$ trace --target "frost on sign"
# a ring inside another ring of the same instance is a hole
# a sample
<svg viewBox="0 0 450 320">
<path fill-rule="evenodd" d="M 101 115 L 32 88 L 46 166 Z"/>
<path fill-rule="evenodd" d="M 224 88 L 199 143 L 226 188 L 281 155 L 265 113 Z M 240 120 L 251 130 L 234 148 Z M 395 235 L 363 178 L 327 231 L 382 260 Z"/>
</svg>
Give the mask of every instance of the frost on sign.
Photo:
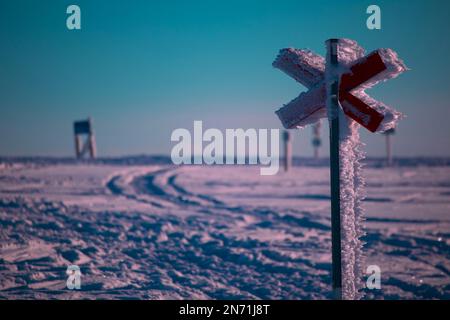
<svg viewBox="0 0 450 320">
<path fill-rule="evenodd" d="M 339 61 L 341 65 L 341 74 L 340 101 L 346 114 L 373 132 L 382 132 L 394 127 L 401 114 L 366 94 L 365 90 L 380 82 L 395 77 L 407 69 L 395 52 L 389 49 L 379 49 L 364 57 L 363 49 L 357 46 L 356 42 L 342 39 L 340 45 Z M 325 79 L 325 58 L 310 51 L 289 48 L 282 49 L 272 65 L 281 70 L 309 89 L 307 92 L 303 92 L 296 98 L 275 112 L 285 128 L 294 128 L 316 123 L 319 119 L 327 117 Z M 354 47 L 355 51 L 363 54 L 355 54 L 355 60 L 348 60 L 348 55 L 341 52 L 344 44 L 350 47 Z"/>
</svg>

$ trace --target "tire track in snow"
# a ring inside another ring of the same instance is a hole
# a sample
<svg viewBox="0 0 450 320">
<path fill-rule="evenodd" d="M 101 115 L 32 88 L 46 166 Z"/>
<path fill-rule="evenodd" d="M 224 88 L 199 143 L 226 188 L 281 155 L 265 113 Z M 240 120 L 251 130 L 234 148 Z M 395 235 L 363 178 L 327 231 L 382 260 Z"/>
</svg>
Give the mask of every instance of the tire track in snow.
<svg viewBox="0 0 450 320">
<path fill-rule="evenodd" d="M 222 294 L 209 288 L 205 288 L 207 294 L 215 298 L 230 297 L 231 286 L 235 292 L 231 296 L 238 298 L 257 298 L 286 297 L 282 289 L 276 288 L 281 283 L 285 283 L 292 297 L 300 297 L 305 291 L 295 292 L 299 283 L 303 283 L 305 289 L 313 287 L 316 282 L 326 283 L 329 277 L 326 271 L 319 275 L 308 277 L 306 269 L 313 269 L 317 264 L 306 259 L 292 258 L 281 254 L 277 246 L 285 247 L 284 240 L 277 244 L 278 240 L 267 244 L 265 239 L 254 239 L 258 230 L 283 230 L 288 226 L 293 230 L 316 228 L 322 233 L 329 227 L 312 223 L 309 218 L 301 217 L 297 219 L 292 214 L 284 215 L 265 209 L 227 205 L 211 196 L 192 192 L 176 183 L 177 179 L 183 172 L 183 167 L 159 170 L 135 177 L 130 183 L 136 194 L 144 194 L 170 202 L 182 209 L 191 213 L 186 224 L 176 220 L 184 226 L 177 229 L 176 234 L 187 241 L 178 252 L 170 250 L 170 268 L 177 270 L 166 274 L 173 286 L 186 284 L 187 279 L 195 278 L 194 274 L 189 276 L 190 270 L 201 270 L 216 279 L 226 278 L 225 284 L 227 288 Z M 166 243 L 172 243 L 171 234 L 165 232 L 156 245 L 164 248 Z M 164 271 L 169 265 L 165 264 L 158 267 Z M 248 232 L 252 232 L 253 236 L 241 238 Z M 176 266 L 185 266 L 180 271 Z M 205 262 L 212 258 L 214 262 Z M 260 282 L 254 279 L 266 279 Z"/>
</svg>

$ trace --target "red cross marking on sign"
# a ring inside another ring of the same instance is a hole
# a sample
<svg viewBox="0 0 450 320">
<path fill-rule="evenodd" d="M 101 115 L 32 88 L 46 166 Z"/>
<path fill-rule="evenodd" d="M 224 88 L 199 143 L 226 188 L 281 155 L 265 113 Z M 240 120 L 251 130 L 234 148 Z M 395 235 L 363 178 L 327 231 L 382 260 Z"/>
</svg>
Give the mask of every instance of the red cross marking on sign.
<svg viewBox="0 0 450 320">
<path fill-rule="evenodd" d="M 339 101 L 344 113 L 349 117 L 372 132 L 385 130 L 394 126 L 400 114 L 365 94 L 364 90 L 382 80 L 386 80 L 395 77 L 407 69 L 402 62 L 391 49 L 379 49 L 360 59 L 354 61 L 344 73 L 339 76 Z M 289 129 L 315 123 L 322 118 L 327 118 L 325 80 L 325 59 L 309 50 L 301 50 L 289 48 L 281 50 L 273 66 L 280 69 L 310 90 L 302 93 L 296 98 L 276 111 L 284 127 Z"/>
<path fill-rule="evenodd" d="M 343 74 L 340 79 L 339 96 L 339 100 L 345 114 L 372 132 L 374 133 L 384 118 L 384 115 L 374 109 L 352 94 L 350 91 L 360 86 L 386 69 L 386 67 L 378 52 L 374 52 L 366 57 L 363 61 L 357 63 L 350 68 L 351 72 Z"/>
</svg>

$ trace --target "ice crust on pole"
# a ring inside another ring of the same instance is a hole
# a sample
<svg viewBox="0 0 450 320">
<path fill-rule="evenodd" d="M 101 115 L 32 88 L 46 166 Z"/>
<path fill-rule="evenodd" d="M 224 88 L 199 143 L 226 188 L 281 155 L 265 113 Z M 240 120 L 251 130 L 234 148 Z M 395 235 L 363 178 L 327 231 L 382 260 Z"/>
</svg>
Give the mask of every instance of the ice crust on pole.
<svg viewBox="0 0 450 320">
<path fill-rule="evenodd" d="M 360 140 L 359 131 L 360 126 L 345 114 L 340 107 L 337 115 L 328 114 L 330 119 L 334 116 L 339 116 L 340 130 L 339 144 L 340 154 L 340 184 L 341 235 L 342 257 L 342 291 L 343 299 L 359 299 L 363 297 L 362 289 L 364 285 L 362 279 L 365 263 L 365 257 L 362 249 L 364 244 L 361 238 L 366 234 L 363 227 L 364 213 L 362 202 L 365 197 L 365 182 L 362 172 L 361 160 L 365 158 L 363 150 L 363 145 Z M 385 67 L 383 71 L 352 90 L 350 92 L 374 109 L 381 113 L 384 117 L 376 131 L 381 132 L 395 127 L 402 114 L 365 94 L 365 90 L 382 81 L 397 77 L 401 73 L 408 69 L 393 50 L 380 48 L 377 52 Z M 339 68 L 335 69 L 333 74 L 325 74 L 326 79 L 339 78 L 342 74 L 351 73 L 353 68 L 371 55 L 365 56 L 365 50 L 352 40 L 339 38 L 337 47 Z"/>
<path fill-rule="evenodd" d="M 363 145 L 360 140 L 359 135 L 359 124 L 351 119 L 339 108 L 336 114 L 329 114 L 330 121 L 335 116 L 339 116 L 340 132 L 339 142 L 340 162 L 340 204 L 341 226 L 341 246 L 342 250 L 341 254 L 342 272 L 342 298 L 348 300 L 359 299 L 363 297 L 361 290 L 363 287 L 362 277 L 365 260 L 362 249 L 363 245 L 361 238 L 365 233 L 363 229 L 364 213 L 362 202 L 365 196 L 364 191 L 364 186 L 365 182 L 361 170 L 361 160 L 366 156 L 362 150 Z M 364 56 L 364 49 L 359 46 L 355 41 L 344 39 L 338 39 L 337 49 L 339 66 L 333 69 L 333 73 L 327 73 L 325 76 L 328 81 L 339 78 L 340 74 L 347 71 L 354 61 Z"/>
</svg>

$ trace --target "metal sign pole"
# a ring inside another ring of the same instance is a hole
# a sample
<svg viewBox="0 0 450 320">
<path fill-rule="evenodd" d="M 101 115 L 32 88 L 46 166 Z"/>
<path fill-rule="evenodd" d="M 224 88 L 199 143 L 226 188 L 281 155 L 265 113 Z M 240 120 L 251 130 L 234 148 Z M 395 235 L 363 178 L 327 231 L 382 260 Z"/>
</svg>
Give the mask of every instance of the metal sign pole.
<svg viewBox="0 0 450 320">
<path fill-rule="evenodd" d="M 332 240 L 332 286 L 335 299 L 342 299 L 342 283 L 341 250 L 340 194 L 340 176 L 339 133 L 339 119 L 338 84 L 338 80 L 333 81 L 327 85 L 331 86 L 329 91 L 331 95 L 328 100 L 330 104 L 332 116 L 330 122 L 330 159 L 331 203 L 331 218 Z M 330 65 L 326 67 L 337 68 L 338 64 L 338 57 L 337 53 L 338 39 L 331 39 L 327 41 L 327 53 L 329 56 Z M 331 70 L 327 70 L 329 73 Z"/>
</svg>

